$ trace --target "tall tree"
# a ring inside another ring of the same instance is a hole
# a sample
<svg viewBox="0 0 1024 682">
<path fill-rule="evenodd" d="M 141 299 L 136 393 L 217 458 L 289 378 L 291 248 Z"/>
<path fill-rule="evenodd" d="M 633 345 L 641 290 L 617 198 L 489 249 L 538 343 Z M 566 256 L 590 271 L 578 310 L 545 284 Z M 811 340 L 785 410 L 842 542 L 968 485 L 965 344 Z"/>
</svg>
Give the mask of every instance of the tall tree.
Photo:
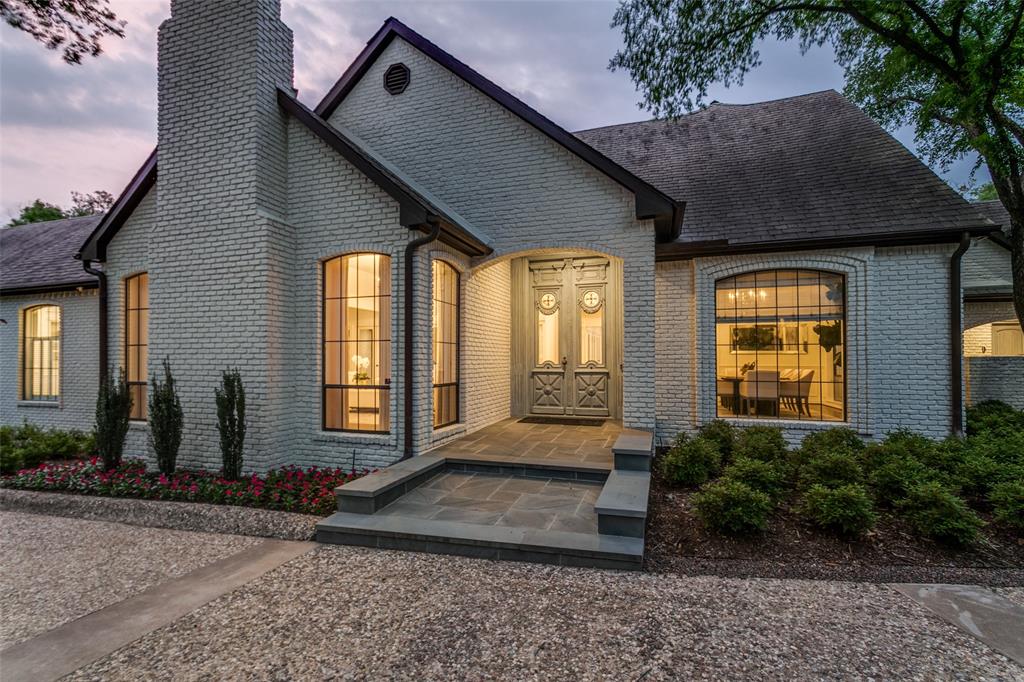
<svg viewBox="0 0 1024 682">
<path fill-rule="evenodd" d="M 763 39 L 798 40 L 802 50 L 830 43 L 846 76 L 845 94 L 885 127 L 913 124 L 920 150 L 929 161 L 944 167 L 974 150 L 988 167 L 997 196 L 1009 213 L 1015 309 L 1024 328 L 1024 59 L 1024 0 L 714 0 L 623 0 L 612 23 L 623 30 L 624 48 L 611 60 L 610 68 L 627 70 L 644 95 L 646 105 L 657 116 L 675 116 L 702 104 L 712 83 L 741 83 L 744 75 L 761 63 L 756 41 Z"/>
<path fill-rule="evenodd" d="M 110 193 L 103 190 L 98 190 L 94 192 L 85 194 L 74 191 L 71 192 L 73 204 L 71 208 L 66 212 L 68 217 L 87 216 L 106 212 L 114 204 L 114 198 Z"/>
<path fill-rule="evenodd" d="M 36 199 L 33 203 L 23 207 L 17 217 L 11 219 L 7 226 L 11 227 L 33 223 L 61 219 L 65 217 L 65 212 L 58 206 L 44 202 L 40 199 Z"/>
<path fill-rule="evenodd" d="M 124 21 L 118 19 L 108 5 L 108 0 L 0 0 L 0 18 L 9 25 L 27 33 L 53 51 L 61 48 L 63 60 L 70 64 L 79 64 L 85 55 L 97 56 L 102 52 L 101 39 L 108 35 L 124 37 Z"/>
</svg>

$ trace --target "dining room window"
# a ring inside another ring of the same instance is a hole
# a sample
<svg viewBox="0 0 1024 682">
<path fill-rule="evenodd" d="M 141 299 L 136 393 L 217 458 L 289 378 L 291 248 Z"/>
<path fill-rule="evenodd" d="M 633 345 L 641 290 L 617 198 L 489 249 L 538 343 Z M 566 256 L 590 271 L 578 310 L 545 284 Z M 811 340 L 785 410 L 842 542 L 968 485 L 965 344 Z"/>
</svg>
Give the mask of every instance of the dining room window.
<svg viewBox="0 0 1024 682">
<path fill-rule="evenodd" d="M 125 279 L 125 356 L 127 384 L 132 400 L 130 420 L 145 421 L 147 417 L 148 320 L 149 316 L 148 273 L 140 273 Z"/>
<path fill-rule="evenodd" d="M 433 372 L 433 427 L 438 428 L 455 423 L 459 418 L 459 274 L 452 266 L 442 260 L 433 260 L 432 306 Z"/>
<path fill-rule="evenodd" d="M 337 257 L 323 262 L 323 372 L 322 421 L 324 430 L 386 433 L 389 429 L 390 417 L 391 347 L 391 283 L 390 258 L 386 255 L 371 253 L 357 253 Z"/>
<path fill-rule="evenodd" d="M 40 305 L 25 309 L 22 316 L 22 350 L 23 358 L 21 399 L 28 401 L 56 401 L 60 398 L 61 326 L 61 311 L 59 306 L 51 305 Z"/>
<path fill-rule="evenodd" d="M 718 280 L 716 286 L 716 405 L 718 416 L 827 421 L 843 421 L 845 417 L 846 392 L 845 379 L 845 278 L 841 274 L 817 270 L 781 269 L 750 272 Z"/>
</svg>

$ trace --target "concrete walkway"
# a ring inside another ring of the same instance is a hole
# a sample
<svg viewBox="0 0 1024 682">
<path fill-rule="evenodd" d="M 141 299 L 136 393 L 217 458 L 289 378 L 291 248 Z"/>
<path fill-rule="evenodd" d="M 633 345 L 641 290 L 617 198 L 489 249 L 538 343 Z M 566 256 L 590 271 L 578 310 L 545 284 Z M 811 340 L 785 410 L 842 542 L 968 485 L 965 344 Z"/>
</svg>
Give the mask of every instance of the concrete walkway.
<svg viewBox="0 0 1024 682">
<path fill-rule="evenodd" d="M 85 665 L 101 658 L 151 632 L 176 621 L 181 617 L 315 547 L 315 543 L 266 540 L 255 546 L 153 587 L 135 596 L 96 611 L 0 652 L 0 678 L 5 682 L 42 682 L 59 679 Z"/>
</svg>

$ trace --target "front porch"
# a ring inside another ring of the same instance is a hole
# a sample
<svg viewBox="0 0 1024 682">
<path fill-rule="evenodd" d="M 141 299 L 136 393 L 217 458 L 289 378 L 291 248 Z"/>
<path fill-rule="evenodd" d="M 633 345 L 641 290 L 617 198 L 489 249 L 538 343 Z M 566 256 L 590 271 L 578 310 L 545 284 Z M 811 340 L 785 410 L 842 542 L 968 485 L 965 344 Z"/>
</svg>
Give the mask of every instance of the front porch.
<svg viewBox="0 0 1024 682">
<path fill-rule="evenodd" d="M 648 432 L 625 429 L 615 420 L 598 420 L 591 424 L 531 423 L 518 419 L 506 419 L 418 456 L 337 488 L 338 512 L 317 525 L 317 540 L 323 542 L 569 565 L 637 569 L 642 563 L 653 439 Z"/>
</svg>

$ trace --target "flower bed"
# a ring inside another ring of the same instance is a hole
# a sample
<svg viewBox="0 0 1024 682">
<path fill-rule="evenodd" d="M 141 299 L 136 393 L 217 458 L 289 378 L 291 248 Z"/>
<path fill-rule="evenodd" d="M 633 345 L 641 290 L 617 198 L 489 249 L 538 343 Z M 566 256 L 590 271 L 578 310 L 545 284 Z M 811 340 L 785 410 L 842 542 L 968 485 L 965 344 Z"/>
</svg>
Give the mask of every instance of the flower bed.
<svg viewBox="0 0 1024 682">
<path fill-rule="evenodd" d="M 349 472 L 341 469 L 285 467 L 272 470 L 263 476 L 253 475 L 232 481 L 210 472 L 182 470 L 170 475 L 148 472 L 143 460 L 129 460 L 111 471 L 104 471 L 98 457 L 87 460 L 63 463 L 46 463 L 4 478 L 1 485 L 8 488 L 37 491 L 51 491 L 89 495 L 223 504 L 320 515 L 330 514 L 335 508 L 334 488 L 370 472 Z"/>
</svg>

